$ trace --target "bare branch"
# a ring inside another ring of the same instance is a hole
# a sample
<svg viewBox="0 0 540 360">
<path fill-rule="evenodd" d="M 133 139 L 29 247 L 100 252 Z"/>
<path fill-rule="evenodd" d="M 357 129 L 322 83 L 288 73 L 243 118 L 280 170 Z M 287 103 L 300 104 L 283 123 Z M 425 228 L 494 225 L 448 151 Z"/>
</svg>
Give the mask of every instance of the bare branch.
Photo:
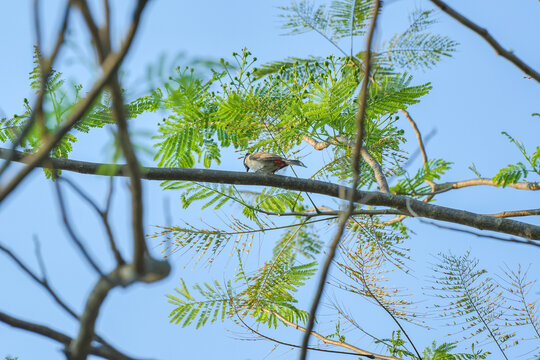
<svg viewBox="0 0 540 360">
<path fill-rule="evenodd" d="M 288 346 L 296 348 L 300 348 L 300 346 L 295 344 L 284 342 L 277 339 L 265 335 L 253 328 L 244 322 L 241 316 L 236 313 L 238 319 L 242 324 L 245 327 L 252 332 L 256 334 L 264 339 L 274 342 L 281 345 Z M 308 347 L 308 350 L 331 353 L 346 355 L 352 355 L 357 357 L 360 356 L 356 353 L 324 349 L 313 347 Z"/>
<path fill-rule="evenodd" d="M 374 32 L 381 3 L 380 0 L 375 0 L 374 3 L 371 23 L 368 32 L 367 36 L 365 56 L 363 60 L 364 67 L 363 72 L 363 80 L 359 96 L 358 103 L 359 107 L 357 116 L 355 145 L 354 145 L 351 164 L 353 175 L 352 190 L 348 195 L 349 204 L 347 210 L 341 214 L 338 229 L 331 242 L 329 252 L 323 265 L 322 272 L 310 311 L 305 333 L 302 342 L 302 346 L 300 356 L 300 360 L 305 360 L 307 355 L 307 349 L 311 333 L 313 329 L 315 316 L 320 302 L 330 267 L 334 257 L 340 240 L 343 234 L 346 224 L 354 209 L 355 195 L 359 177 L 360 159 L 364 129 L 364 123 L 371 64 L 371 46 Z"/>
<path fill-rule="evenodd" d="M 402 360 L 398 358 L 393 356 L 381 355 L 359 348 L 347 343 L 329 339 L 318 333 L 314 331 L 311 331 L 311 335 L 312 335 L 320 340 L 324 343 L 333 345 L 345 348 L 355 352 L 357 356 L 361 356 L 377 360 Z M 275 316 L 285 324 L 296 329 L 301 331 L 305 333 L 306 329 L 296 324 L 289 321 L 280 315 L 274 312 L 271 313 Z"/>
<path fill-rule="evenodd" d="M 103 45 L 103 40 L 100 33 L 99 29 L 94 20 L 87 3 L 86 0 L 78 0 L 74 2 L 79 8 L 87 25 L 93 41 L 96 47 L 99 60 L 100 64 L 104 62 L 107 53 Z M 108 19 L 105 20 L 108 21 Z"/>
<path fill-rule="evenodd" d="M 15 318 L 0 311 L 0 321 L 13 327 L 36 333 L 61 343 L 67 347 L 72 342 L 72 338 L 62 333 L 45 326 Z M 106 346 L 90 346 L 88 350 L 88 354 L 99 356 L 103 358 L 115 360 L 134 360 L 132 358 L 122 354 Z"/>
<path fill-rule="evenodd" d="M 482 28 L 450 7 L 444 2 L 440 0 L 431 0 L 433 3 L 450 16 L 479 35 L 495 50 L 496 54 L 505 58 L 511 62 L 525 73 L 540 83 L 540 74 L 522 61 L 510 51 L 506 50 L 490 35 L 486 29 Z"/>
<path fill-rule="evenodd" d="M 369 152 L 365 147 L 361 147 L 360 153 L 363 159 L 372 169 L 374 173 L 377 182 L 381 191 L 384 192 L 389 193 L 389 187 L 381 166 L 373 156 Z M 326 148 L 332 144 L 337 145 L 341 143 L 345 144 L 348 146 L 355 146 L 355 142 L 347 139 L 343 137 L 338 137 L 337 141 L 336 139 L 328 138 L 327 141 L 317 141 L 307 135 L 303 135 L 302 139 L 309 144 L 316 150 L 322 150 Z"/>
<path fill-rule="evenodd" d="M 405 116 L 413 128 L 414 131 L 416 135 L 419 146 L 423 160 L 423 162 L 425 165 L 428 161 L 427 153 L 426 152 L 422 138 L 421 134 L 417 126 L 416 122 L 415 122 L 407 111 L 403 109 L 399 109 Z"/>
<path fill-rule="evenodd" d="M 101 276 L 103 276 L 103 272 L 97 264 L 95 260 L 89 254 L 82 242 L 75 233 L 75 232 L 68 218 L 66 208 L 62 191 L 59 182 L 55 180 L 55 186 L 57 197 L 58 202 L 61 212 L 64 225 L 72 241 L 76 244 L 84 258 L 85 258 L 94 270 Z"/>
<path fill-rule="evenodd" d="M 108 212 L 112 195 L 112 177 L 111 180 L 111 184 L 109 188 L 109 192 L 107 197 L 106 208 L 103 212 L 96 203 L 81 189 L 73 182 L 67 178 L 63 177 L 59 177 L 56 181 L 64 181 L 84 199 L 88 203 L 89 203 L 94 210 L 100 217 L 102 221 L 104 227 L 107 233 L 109 244 L 117 262 L 117 265 L 121 265 L 125 263 L 117 247 L 115 242 L 113 233 L 108 220 Z"/>
<path fill-rule="evenodd" d="M 85 309 L 80 318 L 79 334 L 70 345 L 67 351 L 72 360 L 83 360 L 91 347 L 91 341 L 94 334 L 94 329 L 96 320 L 103 302 L 110 290 L 117 286 L 126 287 L 136 282 L 147 282 L 147 283 L 159 281 L 168 276 L 170 272 L 170 264 L 166 261 L 153 259 L 148 256 L 144 256 L 143 273 L 138 272 L 132 264 L 127 264 L 119 266 L 109 274 L 100 278 L 94 287 L 87 299 Z"/>
<path fill-rule="evenodd" d="M 481 230 L 488 230 L 522 237 L 535 240 L 540 240 L 540 226 L 502 218 L 496 218 L 466 211 L 423 202 L 404 196 L 382 193 L 382 192 L 355 190 L 355 202 L 366 205 L 390 207 L 409 214 L 411 208 L 417 216 L 474 227 Z M 269 174 L 185 168 L 150 168 L 142 168 L 141 178 L 151 180 L 179 180 L 240 185 L 270 186 L 290 190 L 316 193 L 346 200 L 351 193 L 351 188 L 327 182 Z M 98 175 L 98 169 L 105 164 L 80 161 L 60 158 L 46 160 L 53 164 L 55 169 L 73 171 L 80 173 Z M 129 176 L 125 165 L 118 165 L 117 171 L 113 176 Z M 21 162 L 25 160 L 22 152 L 13 159 Z M 5 150 L 0 149 L 0 159 L 6 155 Z M 42 167 L 52 168 L 50 164 L 44 163 Z M 114 167 L 113 163 L 107 166 Z"/>
<path fill-rule="evenodd" d="M 41 279 L 11 251 L 1 244 L 0 245 L 0 251 L 4 252 L 7 256 L 11 258 L 24 272 L 45 289 L 58 305 L 63 309 L 71 316 L 75 319 L 79 320 L 79 317 L 72 308 L 63 301 L 60 297 L 53 289 L 49 283 L 47 278 L 44 274 Z M 110 350 L 127 359 L 129 358 L 116 349 L 106 341 L 102 337 L 95 333 L 95 339 L 110 349 Z M 41 256 L 38 253 L 38 260 L 40 262 L 40 268 L 42 268 L 42 273 L 45 274 L 45 266 L 42 259 L 40 260 Z"/>
</svg>

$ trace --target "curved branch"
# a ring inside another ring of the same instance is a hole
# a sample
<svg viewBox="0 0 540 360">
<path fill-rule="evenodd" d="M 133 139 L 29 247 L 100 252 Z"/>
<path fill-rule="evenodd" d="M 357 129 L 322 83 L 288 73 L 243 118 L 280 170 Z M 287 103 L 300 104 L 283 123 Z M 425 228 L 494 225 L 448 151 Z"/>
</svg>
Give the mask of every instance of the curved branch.
<svg viewBox="0 0 540 360">
<path fill-rule="evenodd" d="M 495 51 L 499 55 L 507 59 L 524 72 L 540 83 L 540 74 L 522 61 L 510 51 L 506 50 L 490 35 L 486 29 L 482 28 L 450 7 L 444 2 L 440 0 L 431 0 L 433 3 L 450 16 L 482 37 Z"/>
<path fill-rule="evenodd" d="M 377 360 L 400 360 L 402 359 L 392 356 L 381 355 L 364 350 L 352 345 L 347 343 L 329 339 L 318 333 L 314 331 L 311 331 L 311 335 L 312 335 L 320 340 L 324 343 L 333 345 L 345 348 L 355 352 L 357 355 Z M 294 323 L 289 321 L 277 313 L 273 312 L 271 313 L 288 326 L 292 327 L 303 332 L 306 332 L 306 329 Z M 268 310 L 264 310 L 268 312 Z"/>
<path fill-rule="evenodd" d="M 72 342 L 72 338 L 60 332 L 45 326 L 21 320 L 1 312 L 0 313 L 0 321 L 10 326 L 28 331 L 47 337 L 61 343 L 67 347 Z M 133 358 L 124 355 L 116 352 L 113 350 L 104 346 L 92 346 L 89 347 L 88 354 L 99 356 L 106 359 L 133 360 Z"/>
<path fill-rule="evenodd" d="M 385 175 L 384 174 L 382 168 L 375 158 L 373 157 L 365 147 L 361 147 L 360 154 L 365 162 L 371 167 L 374 173 L 377 182 L 382 192 L 390 193 L 389 188 Z M 336 145 L 341 143 L 350 146 L 354 146 L 354 141 L 346 139 L 345 137 L 338 137 L 336 141 L 336 139 L 328 138 L 327 141 L 317 141 L 309 136 L 307 135 L 303 135 L 302 140 L 306 142 L 311 145 L 314 149 L 319 151 L 325 149 L 330 146 L 330 144 Z"/>
<path fill-rule="evenodd" d="M 387 206 L 408 213 L 414 212 L 415 216 L 459 224 L 483 230 L 493 231 L 535 240 L 540 240 L 540 226 L 525 223 L 513 220 L 493 217 L 419 201 L 408 197 L 374 191 L 367 191 L 357 190 L 354 199 L 357 203 L 374 206 Z M 203 169 L 181 168 L 162 168 L 148 167 L 142 168 L 141 179 L 165 181 L 163 180 L 190 181 L 242 185 L 269 186 L 291 190 L 315 193 L 346 200 L 351 188 L 337 184 L 320 181 L 269 174 Z M 114 168 L 114 164 L 93 163 L 62 158 L 47 159 L 41 167 L 49 168 L 52 164 L 56 170 L 64 170 L 87 174 L 110 176 L 97 172 L 102 167 Z M 116 165 L 117 169 L 113 176 L 128 176 L 127 168 L 123 165 Z M 24 162 L 24 154 L 18 151 L 14 158 L 15 161 Z M 5 157 L 7 150 L 0 149 L 0 159 Z"/>
</svg>

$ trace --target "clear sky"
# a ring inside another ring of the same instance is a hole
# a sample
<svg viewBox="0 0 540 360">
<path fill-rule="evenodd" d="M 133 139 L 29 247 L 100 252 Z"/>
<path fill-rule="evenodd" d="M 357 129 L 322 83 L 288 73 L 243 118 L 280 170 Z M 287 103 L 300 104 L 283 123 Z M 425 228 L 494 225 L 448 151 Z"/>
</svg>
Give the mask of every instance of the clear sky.
<svg viewBox="0 0 540 360">
<path fill-rule="evenodd" d="M 507 61 L 497 56 L 483 40 L 441 12 L 440 23 L 432 29 L 460 43 L 453 59 L 446 59 L 430 71 L 414 73 L 414 84 L 432 82 L 433 90 L 409 111 L 425 135 L 435 129 L 436 133 L 427 144 L 428 156 L 454 162 L 453 169 L 441 180 L 448 181 L 474 178 L 467 168 L 473 162 L 484 177 L 490 177 L 507 164 L 521 160 L 518 151 L 500 132 L 505 130 L 532 150 L 539 145 L 540 119 L 530 114 L 540 111 L 540 87 Z M 262 63 L 291 56 L 339 54 L 328 42 L 315 34 L 281 36 L 278 5 L 287 5 L 288 1 L 195 1 L 150 1 L 135 42 L 123 69 L 124 86 L 136 96 L 147 90 L 145 79 L 147 68 L 165 54 L 169 60 L 179 53 L 186 53 L 186 58 L 230 58 L 232 52 L 247 47 Z M 230 322 L 213 324 L 198 330 L 169 325 L 168 315 L 172 308 L 166 301 L 165 294 L 171 293 L 181 277 L 192 283 L 219 279 L 234 271 L 234 262 L 223 261 L 212 268 L 182 268 L 172 258 L 173 272 L 165 281 L 150 285 L 139 285 L 112 291 L 102 308 L 96 330 L 120 349 L 133 357 L 163 359 L 263 359 L 275 345 L 265 341 L 240 341 L 250 335 Z M 34 269 L 38 270 L 32 237 L 39 238 L 49 280 L 66 301 L 80 312 L 96 277 L 74 248 L 63 228 L 52 186 L 37 169 L 9 199 L 0 205 L 0 242 L 13 250 Z M 22 112 L 22 98 L 34 98 L 27 79 L 32 67 L 33 28 L 31 15 L 32 1 L 4 1 L 0 6 L 0 117 Z M 532 264 L 530 274 L 539 274 L 539 249 L 505 244 L 438 229 L 408 219 L 414 233 L 408 244 L 422 277 L 438 252 L 450 250 L 458 255 L 470 249 L 486 269 L 497 271 L 504 264 Z M 540 4 L 531 0 L 514 2 L 484 1 L 453 1 L 452 5 L 489 30 L 495 38 L 534 68 L 540 69 Z M 21 318 L 47 325 L 73 335 L 77 324 L 57 307 L 44 292 L 4 256 L 0 254 L 0 310 Z M 437 204 L 484 213 L 521 209 L 538 208 L 539 194 L 517 190 L 474 187 L 438 196 Z M 201 217 L 210 217 L 213 213 L 181 209 L 179 193 L 162 191 L 157 183 L 145 182 L 145 231 L 152 234 L 154 225 L 165 225 L 164 202 L 168 198 L 174 225 L 185 221 L 198 223 Z M 53 341 L 0 324 L 0 358 L 6 355 L 19 356 L 20 360 L 62 358 L 61 347 Z M 113 265 L 102 230 L 88 206 L 71 193 L 68 198 L 70 214 L 80 235 L 105 269 Z M 79 22 L 69 37 L 72 45 L 63 52 L 58 69 L 71 79 L 87 84 L 92 70 L 79 64 L 77 59 L 89 57 L 88 45 Z M 417 8 L 432 8 L 428 1 L 387 1 L 376 39 L 376 45 L 406 26 L 408 13 Z M 114 200 L 112 218 L 122 249 L 126 255 L 131 253 L 129 234 L 130 213 L 126 181 L 116 181 L 118 191 Z M 105 129 L 80 138 L 71 157 L 79 160 L 104 161 L 110 133 Z M 43 28 L 48 50 L 58 25 L 64 1 L 42 0 Z M 105 197 L 107 181 L 99 177 L 67 174 L 98 200 Z M 147 145 L 159 119 L 157 115 L 142 117 L 134 121 L 138 141 Z M 114 2 L 115 31 L 123 34 L 132 1 Z M 265 333 L 298 344 L 301 334 L 291 330 L 265 331 Z M 238 154 L 228 154 L 219 169 L 244 170 Z M 423 347 L 432 339 L 445 333 L 444 329 L 426 336 L 425 330 L 410 327 Z M 280 347 L 269 356 L 281 359 L 295 358 L 296 354 Z M 383 314 L 366 314 L 355 308 L 368 327 Z M 415 138 L 404 123 L 410 141 L 407 148 L 412 153 L 416 148 Z M 303 293 L 303 308 L 309 308 L 312 288 Z M 145 165 L 152 165 L 151 157 L 140 154 Z M 160 250 L 151 240 L 149 245 L 157 255 Z M 540 225 L 539 219 L 528 218 L 528 222 Z M 403 286 L 414 288 L 416 279 L 411 278 L 411 283 Z M 314 153 L 308 161 L 318 161 Z M 328 357 L 313 354 L 312 359 Z M 308 169 L 299 175 L 310 176 Z M 356 49 L 364 40 L 358 39 Z"/>
</svg>

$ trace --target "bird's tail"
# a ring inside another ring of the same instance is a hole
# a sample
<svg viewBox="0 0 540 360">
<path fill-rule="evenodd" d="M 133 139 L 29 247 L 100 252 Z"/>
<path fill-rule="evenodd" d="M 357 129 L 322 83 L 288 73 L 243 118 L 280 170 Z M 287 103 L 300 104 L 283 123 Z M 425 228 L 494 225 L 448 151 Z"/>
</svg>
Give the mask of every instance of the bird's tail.
<svg viewBox="0 0 540 360">
<path fill-rule="evenodd" d="M 284 160 L 286 164 L 291 165 L 306 167 L 307 168 L 301 161 L 297 160 Z"/>
</svg>

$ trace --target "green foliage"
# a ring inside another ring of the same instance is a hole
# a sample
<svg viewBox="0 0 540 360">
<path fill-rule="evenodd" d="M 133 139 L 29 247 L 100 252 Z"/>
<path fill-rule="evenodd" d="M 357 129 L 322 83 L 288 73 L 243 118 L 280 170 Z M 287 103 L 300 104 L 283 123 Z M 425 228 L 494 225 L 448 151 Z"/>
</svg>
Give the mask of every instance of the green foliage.
<svg viewBox="0 0 540 360">
<path fill-rule="evenodd" d="M 387 66 L 391 68 L 395 66 L 407 69 L 420 68 L 430 68 L 440 61 L 442 57 L 450 57 L 455 50 L 458 44 L 447 37 L 436 34 L 425 32 L 428 28 L 437 22 L 433 18 L 434 10 L 425 11 L 417 10 L 410 15 L 410 26 L 403 33 L 394 35 L 385 45 L 386 51 L 381 51 L 378 55 L 375 68 Z"/>
<path fill-rule="evenodd" d="M 426 184 L 426 181 L 431 181 L 440 178 L 446 171 L 450 169 L 451 162 L 448 162 L 441 159 L 431 159 L 421 168 L 417 172 L 412 178 L 407 175 L 407 173 L 404 173 L 404 178 L 397 183 L 391 190 L 398 194 L 409 194 L 414 195 L 427 193 L 431 191 L 431 187 Z"/>
<path fill-rule="evenodd" d="M 434 340 L 432 345 L 424 350 L 423 355 L 423 359 L 428 360 L 453 360 L 486 359 L 490 352 L 476 351 L 474 350 L 474 342 L 471 347 L 471 353 L 449 353 L 456 348 L 455 344 L 448 343 L 444 343 L 438 346 Z"/>
<path fill-rule="evenodd" d="M 294 265 L 295 256 L 289 251 L 280 253 L 267 263 L 253 275 L 246 274 L 239 256 L 239 269 L 234 283 L 239 283 L 243 284 L 242 288 L 234 290 L 230 281 L 225 287 L 220 285 L 217 281 L 212 284 L 196 285 L 192 286 L 204 300 L 197 300 L 189 291 L 183 280 L 181 280 L 181 287 L 175 289 L 179 296 L 167 295 L 169 302 L 176 306 L 170 314 L 171 321 L 184 327 L 189 325 L 196 321 L 197 328 L 206 324 L 227 318 L 238 319 L 243 323 L 245 316 L 251 316 L 258 322 L 275 328 L 280 320 L 284 319 L 290 322 L 307 322 L 307 313 L 295 307 L 297 301 L 293 295 L 304 282 L 315 273 L 314 262 L 302 265 Z"/>
<path fill-rule="evenodd" d="M 349 1 L 351 0 L 336 0 L 332 1 L 329 7 L 322 5 L 318 6 L 310 1 L 303 0 L 298 2 L 293 2 L 290 6 L 282 7 L 283 28 L 289 31 L 289 34 L 298 34 L 311 31 L 315 31 L 334 41 L 340 38 L 348 36 L 356 36 L 364 34 L 367 26 L 367 21 L 371 13 L 371 2 L 367 0 Z"/>
<path fill-rule="evenodd" d="M 405 340 L 401 338 L 401 330 L 393 331 L 392 330 L 392 334 L 391 338 L 382 339 L 380 340 L 376 340 L 375 343 L 380 343 L 386 345 L 388 351 L 392 356 L 403 357 L 407 356 L 411 358 L 416 359 L 416 354 L 407 349 Z"/>
<path fill-rule="evenodd" d="M 202 286 L 194 285 L 193 289 L 197 291 L 204 300 L 199 301 L 191 295 L 184 281 L 180 278 L 180 288 L 174 288 L 179 296 L 167 295 L 170 303 L 176 306 L 170 314 L 170 321 L 185 327 L 197 320 L 196 328 L 203 326 L 209 321 L 212 323 L 218 320 L 223 321 L 227 313 L 231 310 L 232 302 L 229 297 L 232 291 L 230 282 L 224 289 L 217 281 L 212 284 L 206 283 Z"/>
<path fill-rule="evenodd" d="M 498 172 L 493 178 L 494 183 L 498 186 L 502 186 L 504 187 L 510 184 L 514 184 L 518 182 L 522 179 L 526 179 L 529 173 L 533 172 L 540 175 L 540 146 L 537 146 L 536 151 L 530 155 L 527 152 L 523 143 L 515 139 L 505 132 L 502 132 L 510 141 L 515 144 L 518 149 L 529 164 L 527 165 L 522 162 L 518 162 L 515 164 L 509 164 Z"/>
</svg>

